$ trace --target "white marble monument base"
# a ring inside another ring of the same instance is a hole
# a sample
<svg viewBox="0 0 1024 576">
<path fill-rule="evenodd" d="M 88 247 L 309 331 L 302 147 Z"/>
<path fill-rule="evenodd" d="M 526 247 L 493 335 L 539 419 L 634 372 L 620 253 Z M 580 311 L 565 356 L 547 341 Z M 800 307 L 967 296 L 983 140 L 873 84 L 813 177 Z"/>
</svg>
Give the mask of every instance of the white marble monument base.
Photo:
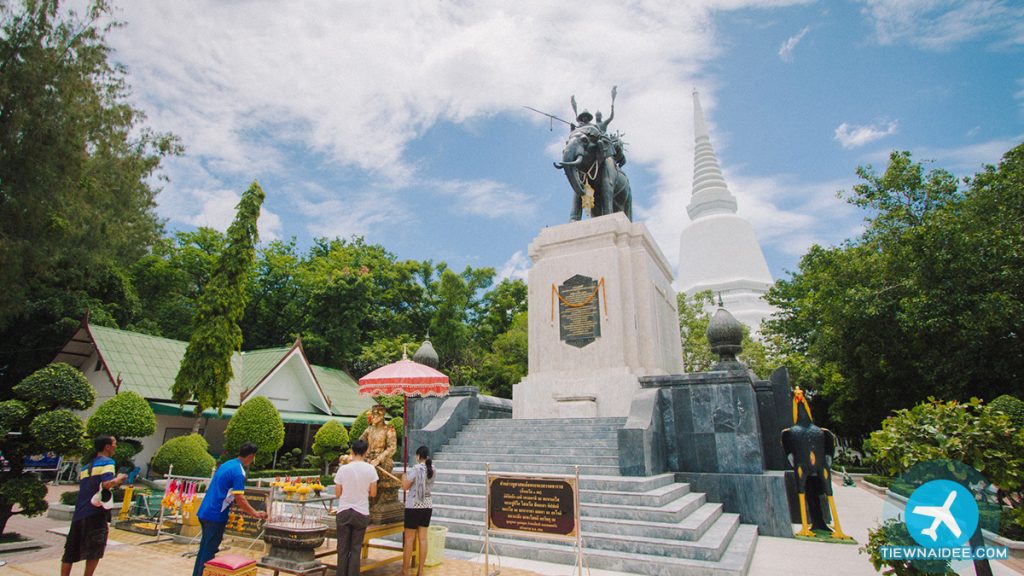
<svg viewBox="0 0 1024 576">
<path fill-rule="evenodd" d="M 683 373 L 677 308 L 670 267 L 644 224 L 630 222 L 622 213 L 546 228 L 530 245 L 529 254 L 534 263 L 529 274 L 529 375 L 513 388 L 513 418 L 615 417 L 627 416 L 641 376 Z M 589 343 L 572 345 L 566 342 L 560 323 L 571 312 L 558 298 L 558 288 L 575 276 L 584 276 L 597 285 L 594 312 L 598 316 L 599 332 Z"/>
</svg>

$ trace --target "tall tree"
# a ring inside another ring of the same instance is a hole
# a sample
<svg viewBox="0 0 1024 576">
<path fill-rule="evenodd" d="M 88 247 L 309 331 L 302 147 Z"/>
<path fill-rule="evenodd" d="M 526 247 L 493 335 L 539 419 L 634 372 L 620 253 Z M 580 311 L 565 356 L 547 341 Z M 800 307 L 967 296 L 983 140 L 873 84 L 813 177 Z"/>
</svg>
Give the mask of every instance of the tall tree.
<svg viewBox="0 0 1024 576">
<path fill-rule="evenodd" d="M 0 367 L 8 367 L 4 382 L 15 382 L 48 361 L 87 308 L 95 322 L 118 325 L 130 319 L 138 305 L 124 270 L 159 237 L 161 226 L 154 210 L 153 176 L 164 156 L 181 151 L 171 135 L 154 133 L 143 127 L 144 115 L 126 101 L 129 89 L 124 68 L 111 62 L 105 34 L 117 22 L 110 22 L 111 8 L 105 0 L 93 0 L 81 15 L 62 9 L 60 0 L 0 0 L 0 260 L 3 264 L 5 287 L 0 293 Z"/>
<path fill-rule="evenodd" d="M 783 312 L 767 324 L 782 354 L 804 355 L 807 360 L 797 375 L 801 385 L 822 391 L 834 426 L 846 434 L 861 434 L 873 429 L 894 409 L 908 408 L 932 396 L 947 400 L 966 400 L 973 396 L 990 399 L 1003 393 L 1020 394 L 1024 352 L 1020 331 L 1024 315 L 1024 144 L 1009 151 L 998 167 L 990 166 L 960 186 L 952 175 L 940 168 L 927 171 L 906 152 L 894 152 L 884 173 L 878 174 L 870 167 L 857 169 L 863 183 L 854 187 L 847 200 L 867 210 L 865 233 L 835 248 L 813 247 L 800 261 L 799 270 L 772 288 L 767 298 Z"/>
<path fill-rule="evenodd" d="M 213 274 L 201 293 L 194 319 L 194 329 L 172 389 L 173 398 L 181 404 L 195 400 L 197 414 L 210 407 L 222 408 L 228 397 L 228 385 L 233 376 L 230 357 L 242 346 L 242 334 L 239 324 L 245 309 L 248 283 L 255 259 L 255 245 L 258 240 L 257 222 L 265 195 L 258 183 L 254 181 L 240 199 L 235 219 L 227 230 L 227 246 L 217 260 Z M 195 426 L 197 431 L 199 422 L 198 417 Z"/>
</svg>

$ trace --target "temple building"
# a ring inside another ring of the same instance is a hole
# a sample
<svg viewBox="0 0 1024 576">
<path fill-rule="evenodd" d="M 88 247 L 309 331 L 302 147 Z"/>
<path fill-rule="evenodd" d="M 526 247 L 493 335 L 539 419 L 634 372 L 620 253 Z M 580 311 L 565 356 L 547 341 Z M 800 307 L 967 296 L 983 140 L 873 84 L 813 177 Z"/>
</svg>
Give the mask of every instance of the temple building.
<svg viewBox="0 0 1024 576">
<path fill-rule="evenodd" d="M 716 295 L 720 294 L 725 306 L 733 316 L 757 334 L 762 321 L 776 311 L 762 297 L 774 282 L 751 224 L 737 214 L 737 201 L 728 189 L 709 137 L 698 93 L 693 91 L 695 141 L 694 176 L 691 201 L 686 208 L 690 221 L 681 232 L 677 287 L 689 297 L 698 292 L 711 289 Z"/>
</svg>

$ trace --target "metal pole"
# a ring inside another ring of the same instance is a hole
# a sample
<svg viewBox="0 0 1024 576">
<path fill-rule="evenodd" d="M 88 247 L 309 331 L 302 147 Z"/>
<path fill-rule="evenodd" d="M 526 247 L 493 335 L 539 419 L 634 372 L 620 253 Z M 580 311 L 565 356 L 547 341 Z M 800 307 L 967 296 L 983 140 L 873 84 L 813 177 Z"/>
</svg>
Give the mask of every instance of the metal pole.
<svg viewBox="0 0 1024 576">
<path fill-rule="evenodd" d="M 576 527 L 577 564 L 578 574 L 582 576 L 583 572 L 583 545 L 581 529 L 580 506 L 579 498 L 580 484 L 579 465 L 574 465 L 576 485 L 574 492 L 574 520 Z"/>
<path fill-rule="evenodd" d="M 490 492 L 489 478 L 490 474 L 490 466 L 489 462 L 485 464 L 485 507 L 484 529 L 485 545 L 485 567 L 484 576 L 490 576 L 489 563 L 489 524 L 490 502 L 491 497 Z"/>
</svg>

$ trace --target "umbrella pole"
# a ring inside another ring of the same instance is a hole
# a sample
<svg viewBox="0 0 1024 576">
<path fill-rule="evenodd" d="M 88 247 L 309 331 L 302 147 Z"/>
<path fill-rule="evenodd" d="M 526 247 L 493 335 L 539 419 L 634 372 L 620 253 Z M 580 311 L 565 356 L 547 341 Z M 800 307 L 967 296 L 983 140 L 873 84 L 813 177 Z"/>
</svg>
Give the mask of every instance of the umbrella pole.
<svg viewBox="0 0 1024 576">
<path fill-rule="evenodd" d="M 404 429 L 403 440 L 403 473 L 407 472 L 409 434 L 407 402 L 409 397 L 403 393 L 403 425 Z"/>
</svg>

